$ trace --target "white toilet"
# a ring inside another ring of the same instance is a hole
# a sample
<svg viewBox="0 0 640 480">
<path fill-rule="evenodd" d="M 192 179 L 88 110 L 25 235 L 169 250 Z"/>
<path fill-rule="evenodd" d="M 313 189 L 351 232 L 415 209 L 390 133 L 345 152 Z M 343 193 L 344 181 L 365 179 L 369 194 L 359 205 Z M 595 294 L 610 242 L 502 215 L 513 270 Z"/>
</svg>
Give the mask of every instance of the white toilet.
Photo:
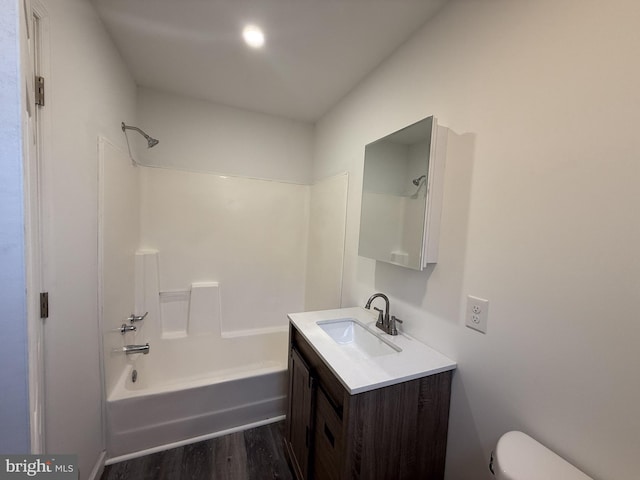
<svg viewBox="0 0 640 480">
<path fill-rule="evenodd" d="M 497 480 L 594 480 L 553 452 L 526 434 L 516 431 L 512 431 L 505 434 L 500 438 L 492 455 L 490 467 Z"/>
</svg>

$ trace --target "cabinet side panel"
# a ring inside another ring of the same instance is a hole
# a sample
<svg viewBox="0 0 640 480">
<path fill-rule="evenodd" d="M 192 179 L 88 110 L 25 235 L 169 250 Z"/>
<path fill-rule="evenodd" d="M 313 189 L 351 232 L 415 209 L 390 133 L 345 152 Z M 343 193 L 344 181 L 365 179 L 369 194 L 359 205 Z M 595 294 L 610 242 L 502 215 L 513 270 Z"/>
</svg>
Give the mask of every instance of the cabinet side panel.
<svg viewBox="0 0 640 480">
<path fill-rule="evenodd" d="M 420 478 L 428 478 L 439 479 L 444 477 L 444 473 L 446 452 L 450 401 L 452 372 L 450 371 L 421 379 L 420 394 L 418 412 L 418 442 L 420 450 L 418 471 L 420 472 Z"/>
<path fill-rule="evenodd" d="M 347 438 L 349 443 L 346 453 L 346 478 L 361 479 L 376 479 L 413 480 L 419 478 L 434 480 L 443 478 L 445 460 L 451 373 L 448 372 L 352 396 L 349 403 L 347 419 Z"/>
<path fill-rule="evenodd" d="M 348 419 L 351 435 L 348 439 L 351 443 L 349 467 L 350 469 L 349 478 L 368 479 L 412 479 L 417 466 L 416 449 L 418 409 L 420 390 L 418 381 L 412 381 L 352 396 L 350 404 L 350 414 Z"/>
</svg>

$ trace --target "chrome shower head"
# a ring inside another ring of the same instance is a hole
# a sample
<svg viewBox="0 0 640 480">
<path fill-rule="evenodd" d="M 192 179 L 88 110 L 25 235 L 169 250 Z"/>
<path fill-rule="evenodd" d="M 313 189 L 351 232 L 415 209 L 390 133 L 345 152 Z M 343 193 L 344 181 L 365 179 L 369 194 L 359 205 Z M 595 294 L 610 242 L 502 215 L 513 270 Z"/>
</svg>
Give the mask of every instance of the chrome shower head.
<svg viewBox="0 0 640 480">
<path fill-rule="evenodd" d="M 134 126 L 129 126 L 122 122 L 121 125 L 122 130 L 124 133 L 126 129 L 129 129 L 134 130 L 138 132 L 147 140 L 148 144 L 148 148 L 152 148 L 160 142 L 156 139 L 148 135 L 143 131 L 139 128 Z"/>
<path fill-rule="evenodd" d="M 419 186 L 420 182 L 424 179 L 426 179 L 426 175 L 421 175 L 421 176 L 412 180 L 412 182 L 415 186 Z"/>
</svg>

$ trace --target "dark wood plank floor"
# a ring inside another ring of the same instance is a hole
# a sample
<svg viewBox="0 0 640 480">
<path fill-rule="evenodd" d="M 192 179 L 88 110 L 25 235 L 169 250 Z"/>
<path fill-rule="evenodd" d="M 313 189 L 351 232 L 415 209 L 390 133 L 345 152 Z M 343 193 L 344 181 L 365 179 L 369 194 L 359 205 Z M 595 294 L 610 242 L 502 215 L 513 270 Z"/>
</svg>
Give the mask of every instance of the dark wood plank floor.
<svg viewBox="0 0 640 480">
<path fill-rule="evenodd" d="M 224 480 L 266 480 L 271 479 L 294 480 L 285 456 L 283 445 L 283 435 L 284 421 L 197 443 L 165 451 L 107 466 L 100 480 L 203 480 L 207 479 Z"/>
</svg>

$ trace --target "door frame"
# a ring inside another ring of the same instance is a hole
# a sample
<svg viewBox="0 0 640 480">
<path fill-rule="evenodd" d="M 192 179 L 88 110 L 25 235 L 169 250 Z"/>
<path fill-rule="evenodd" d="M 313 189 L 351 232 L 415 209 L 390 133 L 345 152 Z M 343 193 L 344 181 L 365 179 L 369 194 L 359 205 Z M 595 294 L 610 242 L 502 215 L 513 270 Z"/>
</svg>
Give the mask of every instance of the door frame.
<svg viewBox="0 0 640 480">
<path fill-rule="evenodd" d="M 23 132 L 23 157 L 25 200 L 24 214 L 25 218 L 25 255 L 27 299 L 28 356 L 29 374 L 28 378 L 29 392 L 29 420 L 31 453 L 40 454 L 46 452 L 45 435 L 45 409 L 44 328 L 43 321 L 40 317 L 40 293 L 46 290 L 44 271 L 45 263 L 44 247 L 48 228 L 44 219 L 48 218 L 43 166 L 46 161 L 50 143 L 50 117 L 48 108 L 35 106 L 34 91 L 30 88 L 34 83 L 35 74 L 50 79 L 49 28 L 49 14 L 38 0 L 23 0 L 23 10 L 21 14 L 28 25 L 27 30 L 28 48 L 34 48 L 33 55 L 22 59 L 28 63 L 22 67 L 23 78 L 30 91 L 27 97 L 32 104 L 26 106 L 31 113 L 31 121 L 28 114 Z"/>
</svg>

